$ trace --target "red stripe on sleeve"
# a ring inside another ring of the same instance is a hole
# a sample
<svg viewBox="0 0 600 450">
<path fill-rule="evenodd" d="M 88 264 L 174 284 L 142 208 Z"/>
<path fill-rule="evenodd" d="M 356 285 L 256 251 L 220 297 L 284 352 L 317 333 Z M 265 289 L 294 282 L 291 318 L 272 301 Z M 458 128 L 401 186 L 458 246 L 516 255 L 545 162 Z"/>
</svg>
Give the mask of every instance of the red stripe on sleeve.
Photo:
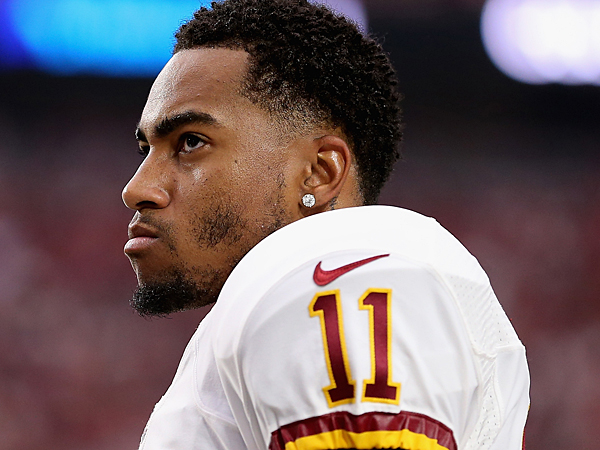
<svg viewBox="0 0 600 450">
<path fill-rule="evenodd" d="M 450 450 L 456 450 L 457 446 L 451 429 L 440 422 L 425 415 L 403 411 L 398 414 L 379 412 L 366 413 L 358 416 L 347 412 L 341 411 L 307 419 L 286 425 L 272 433 L 269 450 L 284 450 L 287 443 L 295 441 L 300 438 L 338 430 L 343 430 L 356 433 L 361 433 L 373 431 L 398 431 L 406 429 L 414 433 L 418 433 L 437 440 L 438 444 Z"/>
</svg>

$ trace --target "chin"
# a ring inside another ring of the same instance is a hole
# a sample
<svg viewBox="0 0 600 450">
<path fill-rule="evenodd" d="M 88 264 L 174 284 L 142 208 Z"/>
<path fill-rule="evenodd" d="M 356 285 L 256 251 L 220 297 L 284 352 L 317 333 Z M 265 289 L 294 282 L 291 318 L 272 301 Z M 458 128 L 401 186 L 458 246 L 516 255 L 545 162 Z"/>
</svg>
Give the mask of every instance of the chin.
<svg viewBox="0 0 600 450">
<path fill-rule="evenodd" d="M 162 271 L 160 276 L 148 278 L 142 277 L 138 271 L 138 285 L 130 302 L 131 306 L 142 316 L 167 316 L 172 313 L 199 308 L 214 303 L 217 299 L 226 277 L 218 271 L 207 271 L 201 276 L 197 278 L 188 271 L 177 268 Z"/>
</svg>

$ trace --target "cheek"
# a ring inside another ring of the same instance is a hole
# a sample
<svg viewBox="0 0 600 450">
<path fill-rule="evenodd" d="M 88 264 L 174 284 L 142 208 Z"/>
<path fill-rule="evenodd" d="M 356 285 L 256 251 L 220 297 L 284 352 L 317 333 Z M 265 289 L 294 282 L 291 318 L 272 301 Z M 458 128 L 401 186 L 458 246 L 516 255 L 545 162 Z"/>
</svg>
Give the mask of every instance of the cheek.
<svg viewBox="0 0 600 450">
<path fill-rule="evenodd" d="M 185 171 L 179 175 L 177 185 L 176 201 L 185 205 L 186 208 L 193 207 L 201 203 L 206 199 L 211 197 L 217 184 L 216 181 L 220 176 L 219 172 L 212 170 L 208 170 L 204 167 L 195 167 Z"/>
<path fill-rule="evenodd" d="M 236 173 L 237 164 L 198 168 L 189 172 L 182 183 L 178 193 L 177 208 L 181 219 L 182 231 L 189 240 L 191 234 L 196 235 L 199 229 L 205 228 L 207 223 L 214 222 L 215 218 L 227 211 L 233 211 L 237 214 L 241 214 L 245 208 L 248 196 L 254 187 L 254 183 L 243 179 L 240 173 Z"/>
<path fill-rule="evenodd" d="M 284 165 L 279 155 L 273 150 L 270 151 L 262 149 L 255 152 L 254 156 L 237 160 L 232 168 L 232 177 L 241 181 L 240 185 L 241 189 L 248 188 L 252 186 L 260 188 L 267 187 L 271 189 L 275 185 L 279 184 L 279 181 L 282 177 L 284 170 Z"/>
<path fill-rule="evenodd" d="M 208 176 L 206 170 L 202 169 L 194 169 L 180 176 L 178 180 L 177 187 L 173 195 L 173 218 L 176 222 L 180 233 L 184 238 L 180 240 L 182 245 L 187 245 L 189 240 L 189 236 L 193 231 L 194 224 L 198 222 L 198 218 L 207 214 L 207 205 L 214 203 L 214 198 L 219 196 L 215 191 L 215 181 L 213 176 Z"/>
<path fill-rule="evenodd" d="M 208 182 L 209 182 L 210 176 L 214 171 L 214 169 L 208 170 L 202 165 L 200 165 L 189 169 L 189 172 L 184 174 L 183 180 L 182 184 L 188 185 L 189 190 L 194 191 L 201 192 L 205 190 Z"/>
</svg>

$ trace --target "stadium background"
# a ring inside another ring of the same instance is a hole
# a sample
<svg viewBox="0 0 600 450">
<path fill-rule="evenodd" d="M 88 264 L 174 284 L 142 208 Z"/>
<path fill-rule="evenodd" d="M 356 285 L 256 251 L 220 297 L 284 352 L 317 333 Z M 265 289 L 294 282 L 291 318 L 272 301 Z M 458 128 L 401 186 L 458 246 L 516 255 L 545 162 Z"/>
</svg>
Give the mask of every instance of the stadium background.
<svg viewBox="0 0 600 450">
<path fill-rule="evenodd" d="M 570 448 L 585 450 L 597 447 L 600 418 L 600 120 L 600 86 L 528 85 L 511 80 L 492 65 L 482 47 L 479 26 L 482 0 L 365 0 L 370 29 L 380 36 L 399 73 L 407 125 L 403 156 L 382 196 L 382 203 L 402 206 L 435 217 L 473 252 L 487 271 L 501 301 L 528 350 L 532 382 L 532 403 L 527 430 L 527 449 Z M 160 321 L 137 318 L 127 303 L 136 281 L 122 250 L 131 213 L 123 206 L 119 193 L 139 163 L 133 132 L 153 78 L 147 77 L 56 76 L 31 69 L 0 70 L 0 450 L 109 450 L 134 449 L 152 408 L 169 384 L 186 343 L 204 312 L 185 312 Z"/>
</svg>

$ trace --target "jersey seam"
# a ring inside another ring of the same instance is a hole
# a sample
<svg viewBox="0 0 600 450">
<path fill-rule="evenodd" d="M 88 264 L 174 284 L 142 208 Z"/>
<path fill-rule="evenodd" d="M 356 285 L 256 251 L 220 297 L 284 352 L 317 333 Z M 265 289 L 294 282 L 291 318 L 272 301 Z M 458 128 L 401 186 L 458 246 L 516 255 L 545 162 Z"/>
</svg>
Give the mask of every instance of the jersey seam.
<svg viewBox="0 0 600 450">
<path fill-rule="evenodd" d="M 500 346 L 494 346 L 491 352 L 485 351 L 475 340 L 472 332 L 463 313 L 463 308 L 458 299 L 458 296 L 450 284 L 440 272 L 431 265 L 427 264 L 434 275 L 445 288 L 451 296 L 458 311 L 463 328 L 469 339 L 472 352 L 476 355 L 490 360 L 494 367 L 492 377 L 493 391 L 496 396 L 499 388 L 497 377 L 497 357 L 498 353 L 513 350 L 523 346 L 519 339 L 517 342 Z M 477 428 L 482 416 L 481 409 L 484 403 L 483 390 L 477 389 L 477 402 L 478 406 L 477 418 L 472 427 L 463 433 L 464 440 L 460 439 L 466 444 L 470 444 L 473 433 Z M 482 368 L 480 362 L 473 358 L 473 362 L 475 367 L 479 384 L 483 385 L 483 377 Z M 503 420 L 504 413 L 502 405 L 496 402 L 501 423 Z M 491 284 L 488 278 L 488 284 L 491 290 Z M 475 256 L 469 255 L 473 258 Z M 436 233 L 436 239 L 438 238 Z"/>
<path fill-rule="evenodd" d="M 495 357 L 485 352 L 480 351 L 475 346 L 473 336 L 466 322 L 458 301 L 456 293 L 454 291 L 441 274 L 434 266 L 429 263 L 421 263 L 420 265 L 428 272 L 432 275 L 443 288 L 446 293 L 452 298 L 454 306 L 457 310 L 463 330 L 468 337 L 471 350 L 476 354 L 489 358 L 495 361 Z M 472 361 L 477 377 L 478 384 L 482 386 L 483 376 L 481 369 L 481 365 L 472 357 Z M 462 433 L 460 441 L 463 442 L 467 442 L 478 421 L 478 419 L 471 428 Z M 477 398 L 478 410 L 480 410 L 483 402 L 482 393 L 478 388 L 477 393 Z M 461 444 L 459 444 L 459 437 L 455 436 L 460 449 Z"/>
<path fill-rule="evenodd" d="M 194 381 L 193 385 L 194 389 L 194 403 L 195 405 L 201 413 L 213 417 L 234 427 L 238 427 L 237 426 L 236 422 L 224 417 L 220 414 L 211 410 L 201 401 L 200 394 L 198 388 L 197 382 L 198 372 L 198 350 L 199 340 L 195 338 L 194 347 L 194 352 L 193 371 L 194 375 L 193 379 Z"/>
</svg>

